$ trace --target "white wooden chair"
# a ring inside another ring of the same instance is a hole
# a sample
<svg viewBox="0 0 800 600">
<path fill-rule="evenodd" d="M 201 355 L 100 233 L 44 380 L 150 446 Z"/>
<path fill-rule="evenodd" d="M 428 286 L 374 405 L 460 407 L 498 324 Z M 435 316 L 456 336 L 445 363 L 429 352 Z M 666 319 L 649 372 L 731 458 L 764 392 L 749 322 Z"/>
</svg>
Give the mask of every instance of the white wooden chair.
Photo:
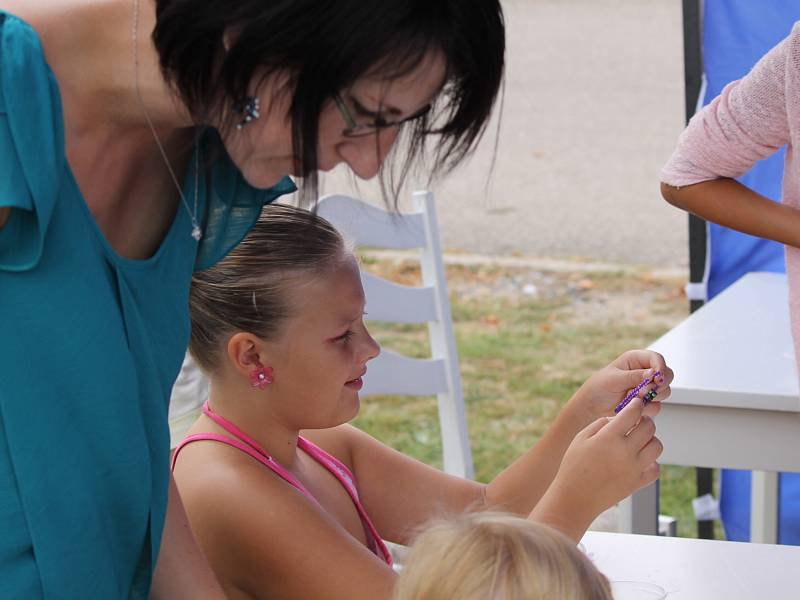
<svg viewBox="0 0 800 600">
<path fill-rule="evenodd" d="M 443 467 L 445 472 L 468 478 L 473 478 L 473 469 L 456 348 L 433 197 L 431 192 L 422 191 L 413 193 L 414 211 L 398 215 L 345 195 L 328 195 L 318 201 L 317 211 L 357 246 L 390 249 L 419 249 L 423 285 L 419 287 L 398 285 L 367 273 L 362 273 L 362 280 L 367 300 L 368 319 L 374 321 L 405 323 L 427 323 L 432 355 L 430 359 L 413 359 L 385 349 L 369 364 L 361 395 L 394 394 L 416 396 L 437 395 L 443 450 Z"/>
</svg>

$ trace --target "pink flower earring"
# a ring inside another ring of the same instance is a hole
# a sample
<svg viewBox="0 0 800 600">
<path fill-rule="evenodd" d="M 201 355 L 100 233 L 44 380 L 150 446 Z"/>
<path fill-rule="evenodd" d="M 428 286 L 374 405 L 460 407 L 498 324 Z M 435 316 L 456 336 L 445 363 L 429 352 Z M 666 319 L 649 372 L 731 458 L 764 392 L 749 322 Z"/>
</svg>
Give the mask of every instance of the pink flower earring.
<svg viewBox="0 0 800 600">
<path fill-rule="evenodd" d="M 274 372 L 272 368 L 259 365 L 256 369 L 249 373 L 251 387 L 260 389 L 264 389 L 274 381 Z"/>
</svg>

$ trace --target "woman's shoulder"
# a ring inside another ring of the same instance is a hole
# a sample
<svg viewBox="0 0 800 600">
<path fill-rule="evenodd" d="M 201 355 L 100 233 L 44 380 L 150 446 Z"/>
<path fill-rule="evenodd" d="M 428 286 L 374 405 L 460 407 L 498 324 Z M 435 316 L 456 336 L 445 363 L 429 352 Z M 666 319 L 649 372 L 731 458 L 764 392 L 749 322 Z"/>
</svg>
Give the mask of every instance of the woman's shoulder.
<svg viewBox="0 0 800 600">
<path fill-rule="evenodd" d="M 0 59 L 4 69 L 23 66 L 34 66 L 44 63 L 44 51 L 39 35 L 32 25 L 23 18 L 0 8 L 0 33 L 3 43 L 0 49 Z M 23 73 L 18 71 L 15 75 L 20 75 Z"/>
<path fill-rule="evenodd" d="M 36 32 L 24 21 L 7 13 L 0 12 L 0 207 L 5 208 L 7 221 L 0 233 L 0 270 L 27 270 L 36 265 L 42 252 L 43 242 L 56 201 L 65 162 L 60 97 L 55 79 L 47 64 Z"/>
<path fill-rule="evenodd" d="M 9 131 L 0 132 L 4 135 L 13 137 L 21 158 L 25 158 L 24 153 L 29 152 L 38 157 L 51 140 L 56 146 L 63 145 L 63 125 L 61 117 L 62 110 L 59 90 L 55 77 L 48 65 L 40 38 L 31 25 L 14 15 L 0 10 L 0 114 L 6 115 L 9 123 Z M 30 138 L 35 139 L 35 144 L 23 144 Z"/>
</svg>

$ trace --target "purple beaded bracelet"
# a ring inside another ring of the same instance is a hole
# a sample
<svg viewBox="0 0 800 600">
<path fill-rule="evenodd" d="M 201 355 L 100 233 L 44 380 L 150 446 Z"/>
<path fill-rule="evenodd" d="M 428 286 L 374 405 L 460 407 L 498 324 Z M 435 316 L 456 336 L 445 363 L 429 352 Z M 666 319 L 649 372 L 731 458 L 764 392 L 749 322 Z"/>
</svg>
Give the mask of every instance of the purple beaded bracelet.
<svg viewBox="0 0 800 600">
<path fill-rule="evenodd" d="M 661 378 L 661 372 L 657 370 L 654 374 L 652 379 L 646 378 L 639 384 L 618 404 L 614 410 L 615 415 L 622 410 L 635 398 L 636 398 L 641 389 L 645 387 L 654 381 Z M 649 403 L 649 399 L 645 398 L 645 404 Z"/>
</svg>

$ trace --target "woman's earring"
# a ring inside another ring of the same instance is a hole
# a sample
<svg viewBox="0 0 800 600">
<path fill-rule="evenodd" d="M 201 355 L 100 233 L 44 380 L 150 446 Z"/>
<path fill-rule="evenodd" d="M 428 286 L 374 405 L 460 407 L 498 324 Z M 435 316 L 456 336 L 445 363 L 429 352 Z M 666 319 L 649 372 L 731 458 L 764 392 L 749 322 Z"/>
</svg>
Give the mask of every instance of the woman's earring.
<svg viewBox="0 0 800 600">
<path fill-rule="evenodd" d="M 252 96 L 248 96 L 241 103 L 236 106 L 236 110 L 244 117 L 236 126 L 237 130 L 241 130 L 252 121 L 258 119 L 260 116 L 260 101 L 258 97 Z"/>
<path fill-rule="evenodd" d="M 274 370 L 270 367 L 259 366 L 249 374 L 251 387 L 259 389 L 264 389 L 274 381 Z"/>
</svg>

